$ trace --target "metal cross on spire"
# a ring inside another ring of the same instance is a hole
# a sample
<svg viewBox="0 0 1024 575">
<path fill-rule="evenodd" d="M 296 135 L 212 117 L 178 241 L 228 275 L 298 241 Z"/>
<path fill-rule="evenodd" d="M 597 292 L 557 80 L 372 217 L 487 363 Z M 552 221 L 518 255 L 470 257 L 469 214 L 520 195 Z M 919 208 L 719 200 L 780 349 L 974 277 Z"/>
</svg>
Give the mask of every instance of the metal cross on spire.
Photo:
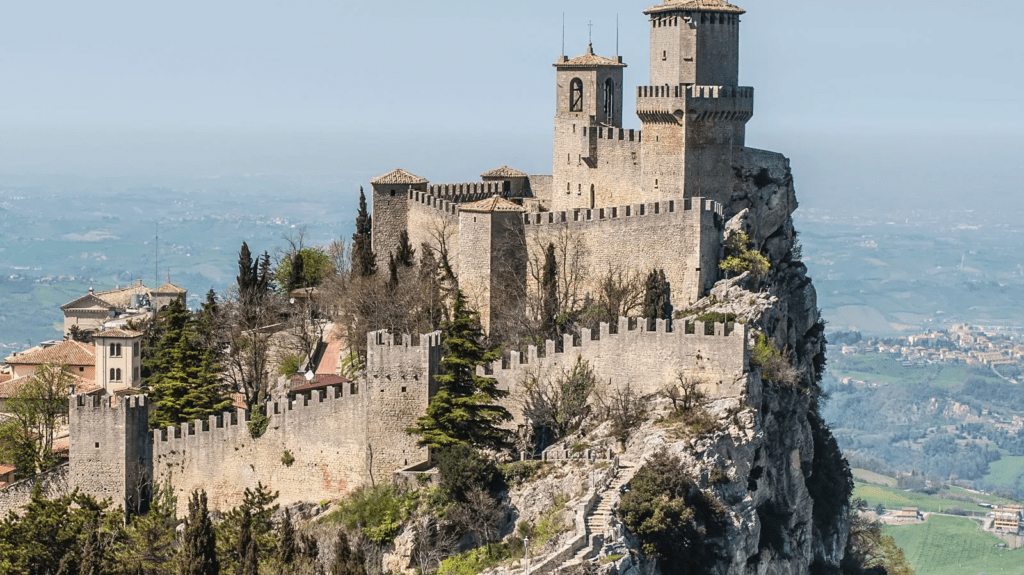
<svg viewBox="0 0 1024 575">
<path fill-rule="evenodd" d="M 592 20 L 588 22 L 589 31 L 589 35 L 588 42 L 592 44 L 592 33 L 593 25 Z"/>
</svg>

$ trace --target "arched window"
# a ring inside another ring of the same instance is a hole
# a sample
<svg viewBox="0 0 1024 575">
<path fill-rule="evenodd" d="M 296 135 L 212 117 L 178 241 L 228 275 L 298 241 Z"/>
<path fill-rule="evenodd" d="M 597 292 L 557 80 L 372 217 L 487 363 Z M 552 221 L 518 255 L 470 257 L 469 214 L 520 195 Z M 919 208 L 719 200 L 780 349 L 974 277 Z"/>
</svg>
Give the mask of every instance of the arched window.
<svg viewBox="0 0 1024 575">
<path fill-rule="evenodd" d="M 595 185 L 592 184 L 590 188 L 590 208 L 593 209 L 595 208 L 596 200 L 596 194 Z"/>
<path fill-rule="evenodd" d="M 578 78 L 574 78 L 571 83 L 570 92 L 570 111 L 577 112 L 583 112 L 583 82 Z"/>
<path fill-rule="evenodd" d="M 610 123 L 613 122 L 615 115 L 615 84 L 613 79 L 610 78 L 605 81 L 603 96 L 605 120 Z"/>
<path fill-rule="evenodd" d="M 110 343 L 109 346 L 109 357 L 121 357 L 121 344 L 117 343 Z"/>
<path fill-rule="evenodd" d="M 115 372 L 115 377 L 116 375 L 115 381 L 120 381 L 122 380 L 122 376 L 121 369 L 116 367 Z"/>
</svg>

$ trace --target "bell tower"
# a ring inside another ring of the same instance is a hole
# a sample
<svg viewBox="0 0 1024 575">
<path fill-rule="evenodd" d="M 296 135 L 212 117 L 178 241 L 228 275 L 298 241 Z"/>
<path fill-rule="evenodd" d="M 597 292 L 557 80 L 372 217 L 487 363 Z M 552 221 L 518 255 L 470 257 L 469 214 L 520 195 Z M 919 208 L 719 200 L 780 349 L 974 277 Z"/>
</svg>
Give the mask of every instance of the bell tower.
<svg viewBox="0 0 1024 575">
<path fill-rule="evenodd" d="M 597 180 L 593 170 L 599 167 L 598 134 L 608 128 L 621 129 L 623 114 L 623 70 L 626 66 L 619 55 L 612 59 L 596 55 L 591 43 L 584 55 L 570 59 L 564 55 L 553 65 L 556 69 L 556 109 L 553 154 L 553 182 L 552 209 L 564 209 L 568 207 L 590 205 L 590 192 Z"/>
</svg>

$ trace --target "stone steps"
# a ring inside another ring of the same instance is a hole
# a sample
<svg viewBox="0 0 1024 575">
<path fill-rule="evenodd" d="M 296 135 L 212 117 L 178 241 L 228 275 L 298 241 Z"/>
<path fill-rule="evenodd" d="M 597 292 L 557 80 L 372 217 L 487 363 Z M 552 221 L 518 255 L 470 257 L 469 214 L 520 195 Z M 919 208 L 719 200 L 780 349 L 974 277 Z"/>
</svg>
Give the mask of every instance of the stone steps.
<svg viewBox="0 0 1024 575">
<path fill-rule="evenodd" d="M 601 494 L 596 505 L 585 518 L 587 545 L 566 562 L 563 566 L 582 563 L 589 560 L 589 556 L 595 552 L 594 535 L 602 532 L 607 528 L 609 520 L 612 516 L 612 511 L 619 496 L 618 492 L 620 488 L 631 480 L 636 470 L 636 466 L 621 461 L 619 470 L 616 476 Z"/>
</svg>

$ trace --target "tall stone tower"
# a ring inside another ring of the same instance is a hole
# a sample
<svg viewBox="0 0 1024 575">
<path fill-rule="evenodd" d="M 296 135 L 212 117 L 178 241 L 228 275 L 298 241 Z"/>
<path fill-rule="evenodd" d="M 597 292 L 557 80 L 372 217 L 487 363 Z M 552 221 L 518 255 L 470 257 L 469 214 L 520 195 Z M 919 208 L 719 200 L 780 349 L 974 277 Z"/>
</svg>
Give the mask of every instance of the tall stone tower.
<svg viewBox="0 0 1024 575">
<path fill-rule="evenodd" d="M 518 304 L 522 303 L 521 295 L 525 293 L 527 260 L 525 232 L 522 217 L 523 208 L 499 196 L 460 206 L 459 215 L 459 283 L 471 308 L 479 311 L 481 324 L 486 331 L 509 314 L 519 313 Z"/>
<path fill-rule="evenodd" d="M 389 261 L 389 256 L 397 251 L 401 231 L 408 229 L 409 196 L 412 191 L 426 191 L 429 181 L 399 168 L 371 180 L 372 192 L 371 202 L 373 207 L 372 220 L 372 248 L 376 256 L 378 269 L 382 269 L 386 272 Z"/>
<path fill-rule="evenodd" d="M 551 203 L 553 209 L 566 209 L 572 207 L 593 207 L 600 202 L 597 195 L 607 186 L 602 175 L 608 171 L 603 168 L 608 162 L 598 145 L 598 131 L 602 128 L 621 128 L 623 101 L 623 70 L 626 66 L 619 55 L 614 60 L 596 55 L 591 44 L 584 55 L 570 59 L 563 54 L 554 65 L 556 72 L 556 109 L 553 154 L 553 187 Z"/>
<path fill-rule="evenodd" d="M 651 26 L 651 85 L 638 87 L 637 112 L 643 124 L 642 190 L 650 198 L 703 197 L 726 201 L 731 192 L 736 156 L 745 143 L 745 124 L 753 115 L 753 88 L 738 87 L 739 18 L 745 11 L 722 0 L 666 0 L 661 4 L 646 10 Z"/>
<path fill-rule="evenodd" d="M 145 396 L 140 395 L 121 397 L 81 395 L 72 395 L 70 399 L 69 424 L 70 439 L 69 452 L 69 484 L 79 487 L 81 491 L 100 500 L 110 499 L 114 506 L 121 506 L 126 513 L 138 513 L 147 510 L 152 490 L 152 444 L 148 428 L 148 409 Z"/>
</svg>

